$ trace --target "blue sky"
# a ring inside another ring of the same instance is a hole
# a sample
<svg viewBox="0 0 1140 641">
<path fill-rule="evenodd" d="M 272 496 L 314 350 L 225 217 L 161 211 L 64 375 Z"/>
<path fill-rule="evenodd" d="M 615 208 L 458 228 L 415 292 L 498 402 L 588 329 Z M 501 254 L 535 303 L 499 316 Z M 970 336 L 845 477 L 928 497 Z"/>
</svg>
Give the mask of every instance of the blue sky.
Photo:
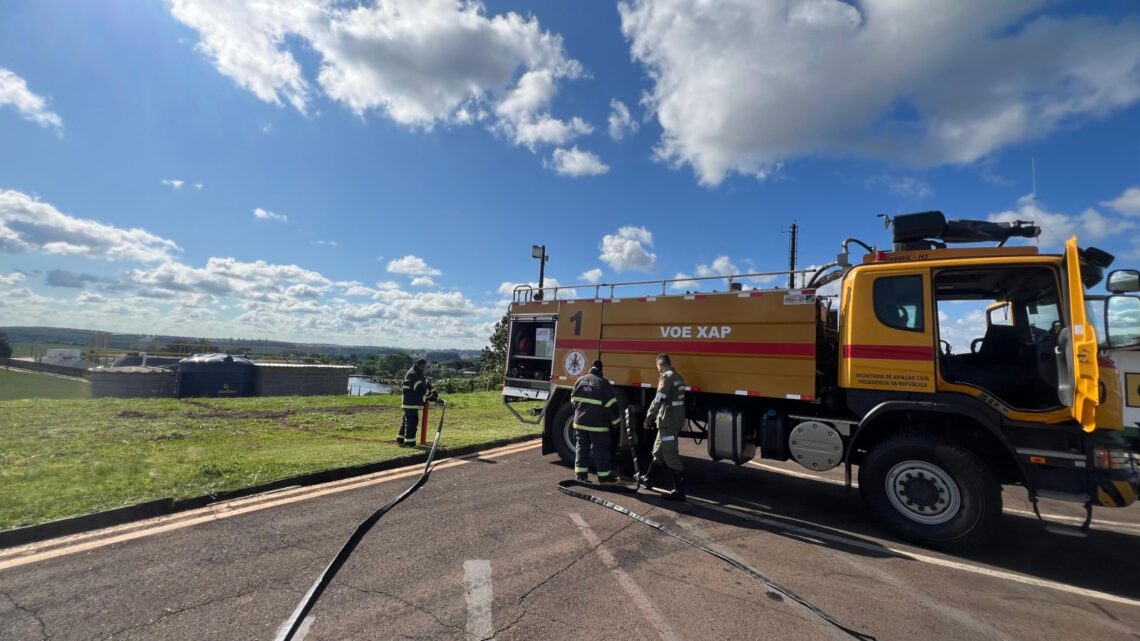
<svg viewBox="0 0 1140 641">
<path fill-rule="evenodd" d="M 779 270 L 786 264 L 786 225 L 799 221 L 802 265 L 828 262 L 846 235 L 886 243 L 878 214 L 940 209 L 955 218 L 1035 218 L 1045 227 L 1043 250 L 1074 232 L 1133 266 L 1140 257 L 1135 225 L 1140 219 L 1140 20 L 1129 2 L 841 2 L 834 0 L 705 3 L 689 0 L 507 2 L 266 0 L 100 1 L 28 0 L 0 6 L 0 164 L 0 325 L 48 324 L 120 331 L 430 347 L 481 347 L 513 284 L 537 279 L 531 243 L 549 247 L 548 275 L 561 284 Z M 1037 198 L 1031 199 L 1031 161 L 1036 163 Z"/>
</svg>

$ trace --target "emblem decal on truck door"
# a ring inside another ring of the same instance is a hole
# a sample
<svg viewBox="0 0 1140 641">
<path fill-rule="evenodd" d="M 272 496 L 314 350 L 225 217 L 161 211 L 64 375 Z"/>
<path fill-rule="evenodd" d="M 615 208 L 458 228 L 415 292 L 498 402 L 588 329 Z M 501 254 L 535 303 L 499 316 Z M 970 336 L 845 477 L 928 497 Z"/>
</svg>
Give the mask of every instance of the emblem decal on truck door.
<svg viewBox="0 0 1140 641">
<path fill-rule="evenodd" d="M 586 359 L 584 354 L 579 351 L 571 351 L 566 356 L 564 360 L 564 368 L 567 373 L 572 376 L 579 376 L 585 368 Z"/>
</svg>

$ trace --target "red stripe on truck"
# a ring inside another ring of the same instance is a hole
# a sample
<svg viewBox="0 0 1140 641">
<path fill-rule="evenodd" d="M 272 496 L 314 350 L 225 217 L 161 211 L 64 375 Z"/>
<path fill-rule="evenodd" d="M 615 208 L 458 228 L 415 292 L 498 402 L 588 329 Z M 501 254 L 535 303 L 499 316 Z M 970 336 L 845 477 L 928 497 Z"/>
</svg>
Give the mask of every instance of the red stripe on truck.
<svg viewBox="0 0 1140 641">
<path fill-rule="evenodd" d="M 843 349 L 843 357 L 848 358 L 861 358 L 895 360 L 930 361 L 934 359 L 932 347 L 924 346 L 874 345 L 845 345 Z"/>
<path fill-rule="evenodd" d="M 629 352 L 707 354 L 809 357 L 815 357 L 815 343 L 778 343 L 714 341 L 652 340 L 635 340 L 613 339 L 600 340 L 582 339 L 559 339 L 555 345 L 560 348 Z"/>
</svg>

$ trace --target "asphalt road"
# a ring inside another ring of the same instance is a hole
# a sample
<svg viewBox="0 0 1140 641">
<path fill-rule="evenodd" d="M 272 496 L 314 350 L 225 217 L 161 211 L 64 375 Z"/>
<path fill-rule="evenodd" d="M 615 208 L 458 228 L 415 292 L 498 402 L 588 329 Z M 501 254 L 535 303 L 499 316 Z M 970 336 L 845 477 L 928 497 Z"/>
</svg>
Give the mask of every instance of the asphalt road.
<svg viewBox="0 0 1140 641">
<path fill-rule="evenodd" d="M 364 639 L 569 639 L 590 641 L 680 639 L 848 639 L 805 609 L 718 560 L 610 510 L 559 493 L 554 484 L 569 472 L 529 443 L 442 464 L 425 487 L 385 517 L 348 562 L 306 622 L 305 641 Z M 1005 490 L 1007 512 L 1001 536 L 983 551 L 954 556 L 917 548 L 886 537 L 868 520 L 855 492 L 847 494 L 834 472 L 820 481 L 793 464 L 735 466 L 706 462 L 695 445 L 685 443 L 693 501 L 680 506 L 651 495 L 612 495 L 616 501 L 746 562 L 850 626 L 885 640 L 900 639 L 1140 639 L 1140 507 L 1096 513 L 1101 520 L 1086 539 L 1051 534 L 1021 513 L 1029 509 L 1020 490 Z M 361 519 L 412 482 L 419 470 L 403 470 L 312 488 L 300 488 L 220 505 L 208 509 L 0 552 L 0 640 L 271 640 L 309 585 Z M 1046 512 L 1071 519 L 1080 515 L 1079 506 L 1047 504 Z"/>
</svg>

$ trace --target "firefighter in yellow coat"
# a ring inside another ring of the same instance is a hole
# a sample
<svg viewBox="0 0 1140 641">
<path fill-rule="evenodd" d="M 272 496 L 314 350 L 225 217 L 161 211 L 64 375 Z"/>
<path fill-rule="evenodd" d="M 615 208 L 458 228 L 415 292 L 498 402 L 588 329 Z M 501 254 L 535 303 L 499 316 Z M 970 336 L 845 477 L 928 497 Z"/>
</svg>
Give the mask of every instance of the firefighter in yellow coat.
<svg viewBox="0 0 1140 641">
<path fill-rule="evenodd" d="M 653 459 L 645 473 L 640 478 L 641 483 L 648 489 L 653 489 L 654 485 L 652 475 L 655 466 L 662 463 L 667 467 L 673 478 L 674 489 L 665 496 L 671 499 L 685 501 L 685 482 L 683 466 L 678 447 L 678 435 L 686 421 L 685 400 L 686 381 L 673 368 L 668 354 L 659 354 L 656 359 L 656 366 L 659 372 L 659 381 L 656 395 L 646 413 L 645 426 L 647 430 L 656 427 L 658 431 L 653 450 Z"/>
</svg>

